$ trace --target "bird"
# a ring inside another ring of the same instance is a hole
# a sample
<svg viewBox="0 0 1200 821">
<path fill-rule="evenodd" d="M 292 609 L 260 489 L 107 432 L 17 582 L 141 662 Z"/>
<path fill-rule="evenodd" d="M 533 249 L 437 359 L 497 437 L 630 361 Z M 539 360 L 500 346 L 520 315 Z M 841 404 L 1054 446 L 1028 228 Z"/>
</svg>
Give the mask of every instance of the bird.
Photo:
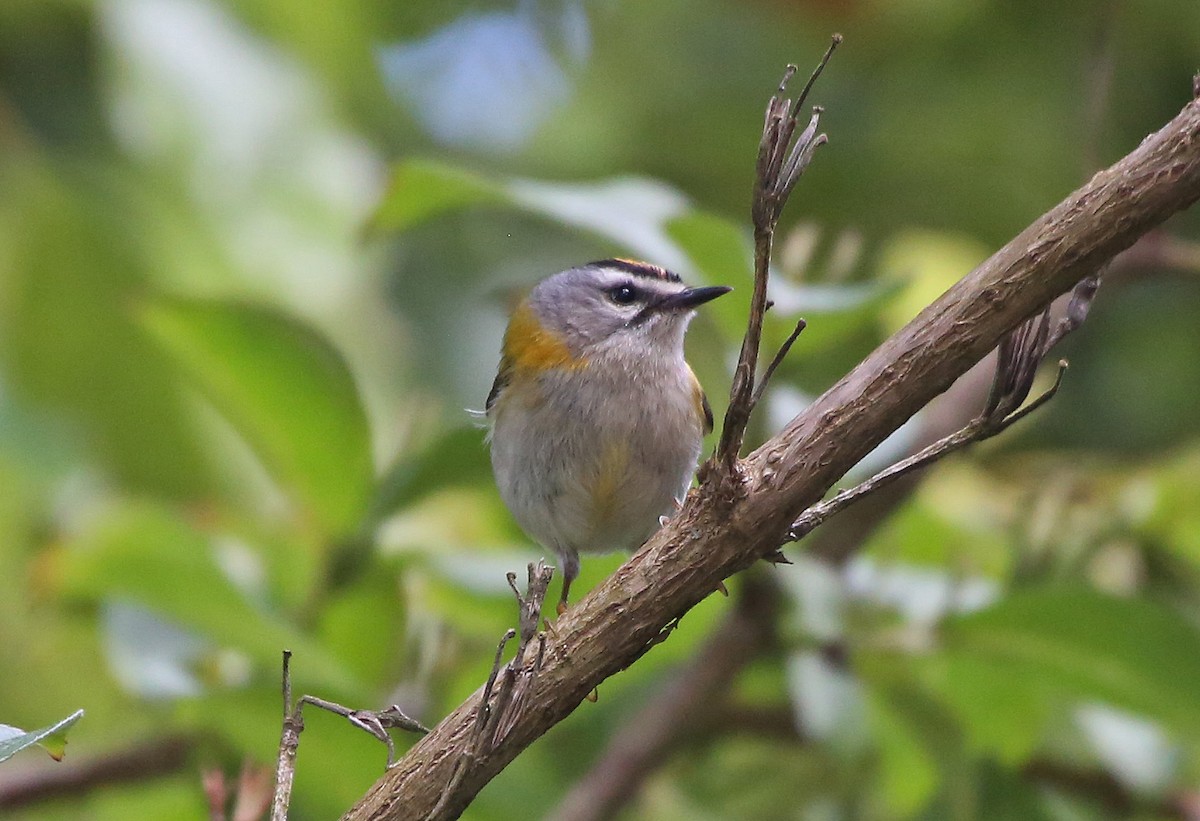
<svg viewBox="0 0 1200 821">
<path fill-rule="evenodd" d="M 578 577 L 581 553 L 636 550 L 678 509 L 691 483 L 705 435 L 713 430 L 713 415 L 704 391 L 684 356 L 684 337 L 697 307 L 733 290 L 725 286 L 688 287 L 676 273 L 646 262 L 611 257 L 572 268 L 542 279 L 514 309 L 504 334 L 499 368 L 486 401 L 491 462 L 500 497 L 529 538 L 557 554 L 563 575 L 558 614 L 566 612 L 571 583 Z"/>
</svg>

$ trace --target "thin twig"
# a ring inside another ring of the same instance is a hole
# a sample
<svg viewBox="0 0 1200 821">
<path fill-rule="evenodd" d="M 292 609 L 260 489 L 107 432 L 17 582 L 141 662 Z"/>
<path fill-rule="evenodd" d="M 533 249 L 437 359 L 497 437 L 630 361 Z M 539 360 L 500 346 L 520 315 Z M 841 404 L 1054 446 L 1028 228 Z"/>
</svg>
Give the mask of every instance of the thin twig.
<svg viewBox="0 0 1200 821">
<path fill-rule="evenodd" d="M 275 787 L 271 807 L 271 821 L 286 821 L 295 777 L 295 766 L 300 734 L 303 730 L 303 721 L 299 708 L 293 709 L 290 675 L 290 666 L 291 650 L 284 650 L 282 654 L 282 682 L 283 714 L 282 729 L 276 768 Z"/>
<path fill-rule="evenodd" d="M 392 767 L 396 760 L 394 742 L 388 733 L 389 729 L 400 729 L 425 735 L 429 730 L 394 704 L 380 711 L 355 709 L 312 695 L 303 695 L 293 706 L 290 673 L 291 651 L 284 650 L 283 654 L 282 675 L 282 690 L 284 707 L 283 726 L 277 762 L 274 793 L 271 804 L 271 821 L 286 821 L 295 777 L 295 765 L 300 735 L 304 728 L 302 709 L 307 704 L 346 718 L 352 725 L 368 733 L 386 745 L 388 752 L 387 767 Z"/>
<path fill-rule="evenodd" d="M 395 760 L 395 745 L 388 732 L 389 729 L 400 729 L 421 734 L 429 733 L 429 730 L 417 721 L 408 716 L 396 705 L 392 705 L 382 711 L 355 709 L 315 696 L 303 695 L 295 707 L 298 715 L 304 704 L 309 704 L 347 719 L 354 726 L 368 733 L 386 745 L 388 752 L 387 766 L 391 767 Z"/>
<path fill-rule="evenodd" d="M 512 730 L 521 714 L 535 677 L 541 670 L 544 662 L 547 636 L 542 631 L 538 636 L 538 650 L 532 665 L 521 669 L 519 680 L 514 683 L 511 699 L 507 707 L 495 722 L 495 728 L 489 742 L 491 749 L 497 747 Z"/>
<path fill-rule="evenodd" d="M 447 785 L 441 794 L 437 803 L 430 812 L 428 819 L 434 819 L 441 818 L 446 812 L 453 797 L 457 792 L 468 767 L 467 759 L 469 755 L 473 760 L 473 752 L 468 750 L 456 761 L 452 775 Z"/>
<path fill-rule="evenodd" d="M 841 35 L 834 35 L 829 48 L 806 84 L 795 104 L 783 96 L 796 68 L 789 64 L 777 91 L 768 103 L 756 166 L 756 180 L 751 209 L 755 246 L 754 283 L 746 332 L 735 370 L 720 440 L 714 459 L 723 465 L 727 476 L 731 473 L 739 456 L 750 417 L 761 391 L 755 389 L 755 375 L 761 344 L 763 322 L 768 305 L 767 290 L 774 233 L 781 213 L 795 185 L 811 161 L 816 148 L 828 141 L 824 134 L 816 134 L 821 110 L 816 106 L 806 128 L 793 140 L 801 107 L 841 39 Z"/>
<path fill-rule="evenodd" d="M 429 816 L 430 820 L 440 818 L 446 813 L 458 790 L 459 785 L 480 754 L 483 739 L 493 714 L 492 695 L 495 683 L 500 673 L 505 647 L 518 634 L 515 629 L 509 628 L 502 637 L 498 644 L 489 676 L 484 687 L 470 740 L 459 756 L 450 779 Z M 515 574 L 510 572 L 506 575 L 517 596 L 519 604 L 523 601 L 515 586 Z"/>
<path fill-rule="evenodd" d="M 1058 367 L 1053 383 L 1049 388 L 1031 402 L 1024 406 L 996 424 L 994 428 L 988 430 L 986 436 L 980 436 L 979 442 L 1003 432 L 1017 422 L 1039 409 L 1057 394 L 1069 365 L 1068 360 L 1059 360 Z"/>
<path fill-rule="evenodd" d="M 527 565 L 527 588 L 524 597 L 516 586 L 516 573 L 505 574 L 509 585 L 515 596 L 518 606 L 518 626 L 520 638 L 516 659 L 522 659 L 526 649 L 537 632 L 545 596 L 553 576 L 554 568 L 545 564 L 544 559 Z"/>
<path fill-rule="evenodd" d="M 815 83 L 829 62 L 835 49 L 841 44 L 844 38 L 841 34 L 835 33 L 831 38 L 830 44 L 815 70 L 813 71 L 797 99 L 792 112 L 793 117 L 797 115 L 805 103 Z"/>
<path fill-rule="evenodd" d="M 1026 406 L 1021 407 L 1031 390 L 1039 365 L 1051 348 L 1085 321 L 1101 282 L 1101 273 L 1084 277 L 1072 290 L 1064 316 L 1051 328 L 1049 307 L 1011 331 L 998 346 L 995 374 L 983 411 L 959 430 L 885 469 L 855 487 L 840 491 L 831 498 L 810 507 L 789 527 L 784 541 L 798 541 L 829 518 L 862 498 L 899 479 L 969 445 L 994 437 L 1047 403 L 1057 393 L 1068 365 L 1065 360 L 1060 360 L 1054 382 L 1050 388 Z"/>
<path fill-rule="evenodd" d="M 527 588 L 524 596 L 516 585 L 516 574 L 511 572 L 505 575 L 517 601 L 520 640 L 514 658 L 506 665 L 502 665 L 504 652 L 509 641 L 518 636 L 518 629 L 509 628 L 498 644 L 491 670 L 482 692 L 469 739 L 460 752 L 446 787 L 441 793 L 428 818 L 452 817 L 457 804 L 460 785 L 477 763 L 501 744 L 523 714 L 528 695 L 545 659 L 546 634 L 537 630 L 546 593 L 553 575 L 553 569 L 541 560 L 527 565 Z M 526 661 L 526 651 L 536 634 L 538 651 L 531 661 Z"/>
<path fill-rule="evenodd" d="M 500 672 L 504 649 L 509 641 L 517 635 L 517 630 L 509 628 L 498 643 L 492 667 L 488 678 L 485 684 L 476 719 L 474 732 L 476 737 L 481 736 L 491 714 L 491 707 L 490 702 L 496 680 Z"/>
<path fill-rule="evenodd" d="M 283 717 L 287 718 L 292 709 L 292 693 L 290 677 L 290 659 L 292 655 L 291 651 L 285 649 L 282 653 L 282 699 Z"/>
<path fill-rule="evenodd" d="M 754 393 L 751 400 L 751 408 L 756 407 L 760 401 L 768 386 L 770 381 L 778 367 L 786 357 L 795 341 L 806 328 L 806 320 L 800 318 L 791 333 L 780 347 L 764 372 Z"/>
<path fill-rule="evenodd" d="M 968 446 L 996 436 L 1044 405 L 1057 393 L 1068 365 L 1065 360 L 1060 360 L 1054 382 L 1048 390 L 1023 407 L 1036 375 L 1038 365 L 1050 348 L 1083 322 L 1100 284 L 1099 274 L 1084 278 L 1074 289 L 1064 317 L 1050 331 L 1049 308 L 1020 325 L 1004 338 L 998 348 L 995 374 L 983 411 L 960 429 L 912 455 L 895 463 L 854 487 L 840 491 L 831 498 L 809 507 L 787 530 L 785 541 L 798 541 L 831 517 L 857 501 L 904 476 Z"/>
<path fill-rule="evenodd" d="M 925 467 L 969 445 L 992 438 L 1049 401 L 1057 393 L 1068 363 L 1062 359 L 1053 385 L 1027 406 L 991 424 L 986 416 L 978 416 L 962 428 L 916 453 L 892 465 L 852 488 L 842 490 L 829 499 L 812 506 L 803 513 L 788 530 L 786 541 L 798 541 L 831 517 L 866 496 L 888 485 L 903 476 Z"/>
</svg>

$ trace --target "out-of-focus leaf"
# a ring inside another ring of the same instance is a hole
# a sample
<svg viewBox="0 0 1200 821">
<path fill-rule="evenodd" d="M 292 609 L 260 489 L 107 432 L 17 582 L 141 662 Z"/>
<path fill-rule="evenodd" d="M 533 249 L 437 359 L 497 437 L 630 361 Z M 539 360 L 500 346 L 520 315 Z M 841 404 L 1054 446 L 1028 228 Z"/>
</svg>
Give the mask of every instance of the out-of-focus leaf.
<svg viewBox="0 0 1200 821">
<path fill-rule="evenodd" d="M 688 256 L 668 234 L 666 227 L 670 221 L 686 213 L 690 207 L 687 197 L 676 189 L 657 180 L 635 177 L 618 177 L 589 184 L 567 184 L 528 180 L 514 180 L 508 183 L 508 189 L 515 203 L 531 213 L 538 214 L 563 225 L 582 229 L 616 244 L 630 253 L 683 274 L 690 273 Z"/>
<path fill-rule="evenodd" d="M 247 304 L 183 300 L 156 302 L 142 311 L 143 324 L 177 360 L 187 375 L 251 444 L 282 486 L 293 492 L 329 534 L 351 531 L 363 515 L 372 485 L 373 469 L 367 420 L 350 371 L 337 350 L 311 328 L 277 311 Z"/>
<path fill-rule="evenodd" d="M 370 225 L 374 230 L 402 231 L 446 212 L 473 205 L 503 204 L 508 198 L 501 184 L 461 168 L 427 159 L 413 159 L 399 164 L 395 169 L 388 189 L 378 207 Z"/>
<path fill-rule="evenodd" d="M 397 573 L 364 573 L 354 584 L 337 589 L 322 609 L 317 631 L 323 645 L 330 648 L 363 681 L 372 684 L 393 684 L 398 674 L 399 649 L 405 628 L 405 604 Z"/>
<path fill-rule="evenodd" d="M 884 314 L 890 330 L 899 329 L 988 256 L 989 249 L 974 238 L 938 232 L 918 230 L 899 233 L 892 238 L 880 252 L 879 269 L 883 276 L 905 284 L 903 291 Z"/>
<path fill-rule="evenodd" d="M 867 737 L 866 728 L 866 713 L 860 681 L 849 672 L 830 662 L 817 651 L 805 651 L 790 654 L 785 662 L 789 698 L 792 704 L 796 722 L 806 734 L 843 752 L 861 750 Z"/>
<path fill-rule="evenodd" d="M 51 725 L 32 731 L 26 731 L 7 725 L 0 724 L 0 762 L 6 760 L 22 750 L 34 745 L 41 745 L 52 758 L 59 762 L 65 756 L 66 731 L 84 715 L 84 710 L 80 709 L 69 716 Z"/>
<path fill-rule="evenodd" d="M 1074 712 L 1075 723 L 1087 739 L 1092 752 L 1108 771 L 1112 773 L 1124 784 L 1136 790 L 1152 794 L 1167 790 L 1174 779 L 1179 777 L 1184 757 L 1180 755 L 1181 750 L 1168 736 L 1168 729 L 1155 722 L 1101 704 L 1091 703 L 1079 706 Z"/>
<path fill-rule="evenodd" d="M 680 245 L 709 284 L 731 284 L 750 283 L 753 279 L 753 249 L 742 227 L 715 215 L 697 211 L 690 211 L 668 221 L 665 227 L 668 235 Z"/>
<path fill-rule="evenodd" d="M 869 285 L 851 284 L 844 285 L 828 284 L 819 286 L 797 285 L 776 278 L 769 296 L 776 301 L 776 309 L 768 313 L 764 331 L 764 350 L 773 352 L 791 331 L 798 317 L 806 318 L 807 327 L 781 369 L 781 376 L 808 377 L 799 379 L 802 386 L 809 389 L 824 388 L 830 380 L 850 369 L 877 344 L 880 313 L 902 292 L 902 284 L 883 281 L 873 282 Z"/>
<path fill-rule="evenodd" d="M 490 480 L 491 470 L 484 429 L 467 425 L 444 433 L 419 453 L 406 456 L 397 461 L 378 482 L 376 493 L 371 505 L 371 521 L 378 521 L 407 506 L 426 495 L 452 485 L 474 485 Z"/>
<path fill-rule="evenodd" d="M 667 230 L 668 223 L 690 212 L 688 199 L 679 191 L 659 181 L 634 177 L 622 177 L 589 184 L 551 183 L 537 180 L 488 178 L 460 168 L 424 159 L 406 161 L 395 168 L 392 184 L 380 204 L 371 223 L 372 230 L 401 231 L 449 211 L 474 205 L 502 206 L 533 214 L 571 228 L 584 230 L 620 247 L 626 252 L 683 273 L 690 273 L 689 257 Z"/>
<path fill-rule="evenodd" d="M 968 799 L 974 784 L 971 760 L 966 753 L 966 737 L 954 714 L 917 680 L 911 677 L 911 669 L 893 652 L 863 650 L 855 655 L 855 668 L 863 680 L 869 717 L 880 753 L 879 785 L 890 816 L 905 817 L 928 805 L 936 794 L 939 802 L 948 801 L 953 805 Z"/>
<path fill-rule="evenodd" d="M 1040 686 L 1063 695 L 1100 700 L 1194 731 L 1200 724 L 1200 699 L 1196 698 L 1195 682 L 1200 681 L 1200 632 L 1165 607 L 1145 599 L 1117 598 L 1080 588 L 1047 588 L 1013 595 L 985 610 L 946 621 L 943 632 L 944 654 L 960 672 L 971 665 L 981 665 L 992 673 L 1003 669 L 1006 687 Z M 970 678 L 977 684 L 985 671 Z"/>
<path fill-rule="evenodd" d="M 689 211 L 669 220 L 665 226 L 667 235 L 680 245 L 699 274 L 694 284 L 725 285 L 735 288 L 735 293 L 705 306 L 703 310 L 704 319 L 715 323 L 727 339 L 738 339 L 745 331 L 747 311 L 753 287 L 753 249 L 744 231 L 740 226 L 714 215 L 697 211 Z"/>
<path fill-rule="evenodd" d="M 938 787 L 939 775 L 935 759 L 924 746 L 919 731 L 883 698 L 873 697 L 868 700 L 870 717 L 879 754 L 880 776 L 878 781 L 884 804 L 898 817 L 910 816 L 928 802 Z"/>
<path fill-rule="evenodd" d="M 30 402 L 45 421 L 57 420 L 86 444 L 97 467 L 132 491 L 177 499 L 213 491 L 213 476 L 175 386 L 172 364 L 143 335 L 123 307 L 147 286 L 147 263 L 138 246 L 139 238 L 126 223 L 130 201 L 99 185 L 95 175 L 64 174 L 61 169 L 42 166 L 47 157 L 35 150 L 23 159 L 12 154 L 0 138 L 0 220 L 5 230 L 0 232 L 0 349 L 6 398 Z M 24 5 L 1 3 L 7 9 Z"/>
<path fill-rule="evenodd" d="M 1035 677 L 1014 677 L 1006 664 L 962 654 L 938 660 L 929 666 L 927 683 L 958 717 L 973 748 L 996 757 L 1005 764 L 1015 765 L 1025 760 L 1034 750 L 1040 740 L 1055 701 L 1047 687 Z"/>
<path fill-rule="evenodd" d="M 96 601 L 119 599 L 131 600 L 217 643 L 244 652 L 261 669 L 276 669 L 283 649 L 291 649 L 298 658 L 303 657 L 308 676 L 343 694 L 362 694 L 359 685 L 327 650 L 264 608 L 253 605 L 216 563 L 212 546 L 204 536 L 162 510 L 146 507 L 129 507 L 96 524 L 87 536 L 67 549 L 61 561 L 59 583 L 64 594 Z"/>
<path fill-rule="evenodd" d="M 966 567 L 989 578 L 1002 579 L 1009 573 L 1013 558 L 1010 551 L 1005 550 L 1003 536 L 977 522 L 964 522 L 954 515 L 955 508 L 948 507 L 940 496 L 921 495 L 905 504 L 871 535 L 866 544 L 864 553 L 886 563 L 905 563 L 927 568 Z M 965 469 L 953 473 L 953 481 L 961 487 L 968 502 L 958 509 L 978 514 L 980 508 L 976 500 L 990 489 L 983 480 Z"/>
<path fill-rule="evenodd" d="M 155 700 L 197 696 L 210 684 L 221 685 L 244 678 L 244 664 L 235 669 L 228 659 L 221 661 L 214 642 L 191 629 L 180 626 L 155 611 L 121 598 L 105 600 L 100 609 L 100 633 L 105 659 L 113 677 L 125 692 L 140 698 Z"/>
<path fill-rule="evenodd" d="M 1024 778 L 1020 772 L 1001 767 L 986 759 L 981 762 L 976 772 L 977 792 L 976 806 L 984 808 L 989 821 L 1065 821 L 1062 814 L 1052 810 L 1040 785 L 1031 779 Z M 949 813 L 939 817 L 948 817 Z"/>
<path fill-rule="evenodd" d="M 1160 541 L 1166 549 L 1181 556 L 1193 566 L 1200 567 L 1200 485 L 1194 480 L 1200 473 L 1200 451 L 1194 448 L 1181 454 L 1157 470 L 1151 476 L 1130 481 L 1123 500 L 1127 515 L 1145 519 L 1141 524 L 1144 532 Z"/>
</svg>

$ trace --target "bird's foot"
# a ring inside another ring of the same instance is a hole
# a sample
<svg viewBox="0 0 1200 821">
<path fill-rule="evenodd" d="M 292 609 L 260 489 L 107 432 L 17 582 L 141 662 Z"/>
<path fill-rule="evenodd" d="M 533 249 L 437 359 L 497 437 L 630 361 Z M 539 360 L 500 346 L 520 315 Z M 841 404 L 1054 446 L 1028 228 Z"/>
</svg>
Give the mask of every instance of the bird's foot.
<svg viewBox="0 0 1200 821">
<path fill-rule="evenodd" d="M 683 502 L 680 498 L 673 498 L 672 501 L 675 508 L 675 514 L 682 510 Z M 666 515 L 659 515 L 658 520 L 661 528 L 664 526 L 671 520 L 672 516 Z"/>
</svg>

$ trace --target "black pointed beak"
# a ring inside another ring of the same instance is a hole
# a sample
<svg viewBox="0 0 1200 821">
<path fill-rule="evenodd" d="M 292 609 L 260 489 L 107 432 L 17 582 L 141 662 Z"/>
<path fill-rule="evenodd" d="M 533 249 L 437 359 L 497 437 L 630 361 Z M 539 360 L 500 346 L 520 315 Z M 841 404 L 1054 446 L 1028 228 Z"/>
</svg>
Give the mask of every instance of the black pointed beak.
<svg viewBox="0 0 1200 821">
<path fill-rule="evenodd" d="M 730 292 L 733 288 L 726 286 L 709 286 L 688 289 L 666 297 L 655 303 L 653 307 L 657 311 L 689 310 Z"/>
</svg>

